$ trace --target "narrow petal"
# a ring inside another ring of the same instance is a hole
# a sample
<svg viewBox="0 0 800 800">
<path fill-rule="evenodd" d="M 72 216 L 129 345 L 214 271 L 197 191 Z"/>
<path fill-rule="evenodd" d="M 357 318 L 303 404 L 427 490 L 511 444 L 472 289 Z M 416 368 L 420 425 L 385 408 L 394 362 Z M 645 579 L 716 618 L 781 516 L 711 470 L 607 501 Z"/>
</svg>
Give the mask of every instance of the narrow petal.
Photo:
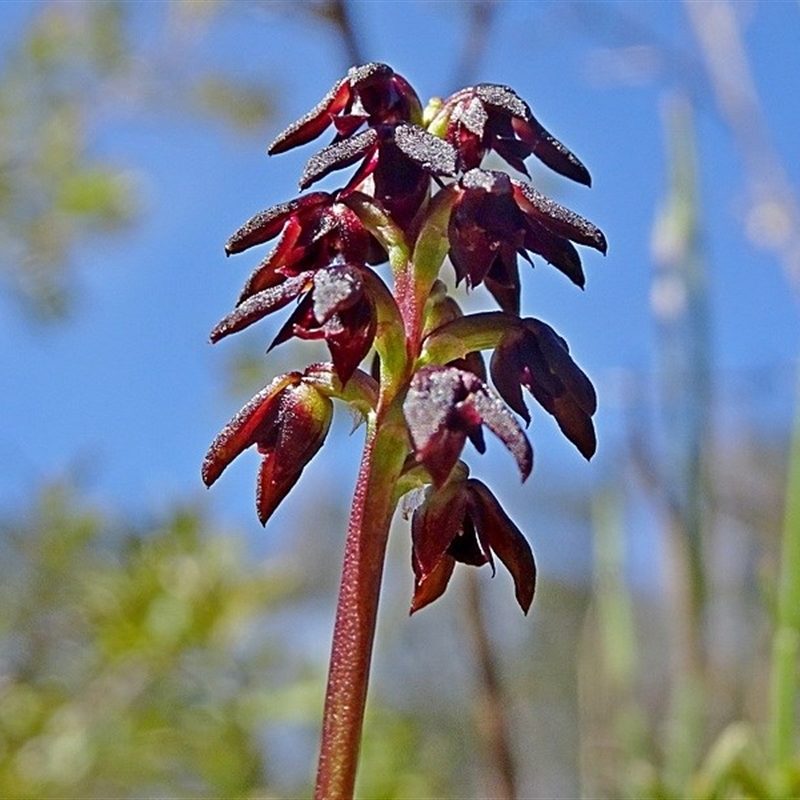
<svg viewBox="0 0 800 800">
<path fill-rule="evenodd" d="M 536 220 L 528 217 L 525 222 L 528 228 L 525 236 L 524 245 L 526 249 L 542 256 L 553 266 L 564 274 L 575 284 L 581 288 L 585 287 L 585 277 L 580 256 L 576 248 L 568 239 L 558 236 Z"/>
<path fill-rule="evenodd" d="M 306 466 L 325 441 L 332 417 L 332 402 L 310 385 L 301 382 L 287 387 L 278 398 L 278 411 L 275 422 L 277 434 L 266 447 L 260 449 L 264 455 L 258 476 L 256 497 L 257 513 L 263 526 L 297 481 Z"/>
<path fill-rule="evenodd" d="M 512 180 L 515 198 L 521 209 L 559 236 L 566 238 L 578 244 L 589 246 L 605 254 L 607 250 L 607 242 L 602 231 L 586 219 L 543 195 L 529 184 Z"/>
<path fill-rule="evenodd" d="M 378 132 L 371 128 L 352 137 L 334 143 L 324 148 L 309 159 L 304 168 L 299 184 L 301 189 L 306 188 L 331 172 L 349 166 L 364 156 L 378 144 Z"/>
<path fill-rule="evenodd" d="M 426 497 L 422 504 L 415 509 L 412 519 L 412 562 L 417 580 L 422 581 L 435 569 L 460 531 L 463 523 L 467 498 L 461 489 L 464 484 L 450 482 L 437 490 L 430 487 L 426 490 Z"/>
<path fill-rule="evenodd" d="M 424 129 L 416 125 L 408 124 L 399 124 L 394 129 L 394 141 L 400 151 L 428 173 L 451 176 L 456 173 L 456 150 L 445 141 L 429 133 Z"/>
<path fill-rule="evenodd" d="M 544 164 L 560 174 L 586 186 L 591 186 L 591 177 L 588 170 L 583 164 L 568 148 L 545 129 L 532 115 L 526 121 L 512 119 L 512 126 L 520 138 L 529 145 L 533 154 Z"/>
<path fill-rule="evenodd" d="M 456 562 L 454 558 L 446 554 L 440 559 L 433 571 L 415 581 L 414 593 L 410 609 L 411 615 L 438 599 L 446 589 L 453 572 Z"/>
<path fill-rule="evenodd" d="M 292 372 L 277 377 L 249 401 L 228 423 L 212 443 L 205 457 L 202 467 L 202 480 L 209 488 L 218 478 L 233 459 L 246 449 L 255 443 L 261 424 L 273 408 L 275 398 L 288 386 L 300 380 L 300 373 Z"/>
<path fill-rule="evenodd" d="M 302 231 L 302 226 L 295 217 L 291 217 L 281 233 L 278 242 L 275 247 L 269 254 L 254 270 L 248 278 L 237 302 L 237 306 L 258 292 L 276 285 L 284 280 L 285 275 L 279 272 L 279 269 L 292 261 L 291 255 Z"/>
<path fill-rule="evenodd" d="M 495 388 L 506 403 L 529 424 L 531 420 L 530 414 L 523 398 L 521 377 L 526 366 L 520 352 L 521 341 L 525 334 L 520 331 L 505 335 L 493 352 L 490 361 L 490 374 Z"/>
<path fill-rule="evenodd" d="M 555 398 L 553 402 L 553 414 L 559 427 L 564 434 L 577 448 L 586 459 L 590 460 L 596 452 L 597 444 L 595 429 L 591 418 L 577 403 L 570 394 Z"/>
<path fill-rule="evenodd" d="M 501 396 L 512 409 L 529 421 L 529 414 L 522 398 L 520 386 L 524 385 L 544 409 L 555 418 L 560 429 L 588 460 L 594 455 L 597 443 L 592 417 L 596 410 L 596 394 L 590 380 L 571 357 L 566 343 L 550 326 L 539 320 L 528 318 L 505 334 L 494 350 L 490 364 L 490 371 L 494 385 Z"/>
<path fill-rule="evenodd" d="M 377 327 L 377 322 L 371 304 L 365 300 L 340 314 L 341 331 L 328 330 L 333 319 L 324 325 L 326 343 L 330 352 L 335 371 L 342 384 L 346 384 L 368 353 L 374 341 Z"/>
<path fill-rule="evenodd" d="M 485 425 L 505 444 L 517 462 L 523 481 L 529 477 L 533 466 L 533 453 L 529 440 L 513 416 L 506 407 L 502 399 L 484 384 L 481 390 L 473 392 L 470 400 L 481 416 Z"/>
<path fill-rule="evenodd" d="M 311 275 L 301 275 L 294 278 L 285 279 L 283 283 L 263 290 L 253 295 L 240 304 L 228 315 L 215 326 L 210 335 L 211 342 L 216 342 L 229 335 L 244 329 L 270 313 L 283 307 L 296 297 L 310 285 Z"/>
<path fill-rule="evenodd" d="M 462 451 L 466 438 L 466 433 L 459 425 L 454 416 L 456 404 L 468 394 L 462 376 L 468 374 L 454 368 L 427 368 L 416 373 L 412 379 L 403 407 L 405 417 L 418 460 L 425 465 L 438 487 L 444 483 Z M 451 429 L 449 424 L 454 418 L 456 427 Z"/>
<path fill-rule="evenodd" d="M 229 238 L 225 245 L 226 254 L 229 255 L 241 252 L 253 246 L 266 242 L 278 235 L 289 217 L 301 211 L 306 211 L 324 203 L 330 203 L 332 199 L 331 195 L 325 192 L 314 192 L 271 207 L 261 212 L 250 219 Z"/>
<path fill-rule="evenodd" d="M 530 475 L 533 462 L 532 450 L 526 436 L 500 397 L 496 394 L 474 374 L 451 367 L 431 367 L 420 370 L 413 378 L 404 403 L 404 412 L 418 460 L 426 466 L 437 486 L 444 482 L 458 459 L 468 435 L 479 450 L 484 447 L 479 424 L 484 424 L 503 441 L 514 457 L 524 480 Z"/>
<path fill-rule="evenodd" d="M 574 396 L 577 403 L 587 414 L 592 415 L 597 411 L 597 398 L 595 390 L 590 380 L 571 357 L 566 341 L 561 337 L 548 325 L 540 320 L 528 318 L 523 321 L 526 328 L 535 335 L 540 349 L 551 370 L 560 377 L 570 394 Z"/>
<path fill-rule="evenodd" d="M 525 614 L 530 609 L 535 593 L 537 572 L 534 556 L 529 544 L 521 532 L 505 512 L 491 491 L 481 482 L 475 479 L 468 479 L 469 508 L 474 517 L 476 526 L 487 538 L 493 550 L 512 576 L 515 586 L 515 593 L 518 603 Z"/>
<path fill-rule="evenodd" d="M 313 140 L 323 132 L 331 123 L 333 117 L 346 106 L 351 94 L 349 82 L 346 78 L 337 82 L 319 103 L 312 109 L 280 133 L 271 144 L 267 150 L 270 155 L 278 154 Z"/>
</svg>

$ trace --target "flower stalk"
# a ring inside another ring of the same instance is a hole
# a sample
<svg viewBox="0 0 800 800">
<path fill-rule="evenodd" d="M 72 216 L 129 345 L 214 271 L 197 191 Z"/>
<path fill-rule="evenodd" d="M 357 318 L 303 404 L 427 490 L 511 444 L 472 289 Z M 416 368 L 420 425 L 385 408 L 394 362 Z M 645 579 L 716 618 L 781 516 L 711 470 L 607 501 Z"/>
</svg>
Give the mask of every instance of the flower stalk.
<svg viewBox="0 0 800 800">
<path fill-rule="evenodd" d="M 393 489 L 402 469 L 406 444 L 404 430 L 392 424 L 370 426 L 358 476 L 348 529 L 331 652 L 315 797 L 319 800 L 353 797 L 382 577 L 390 523 L 394 512 Z"/>
<path fill-rule="evenodd" d="M 521 293 L 518 258 L 542 257 L 580 287 L 586 282 L 576 244 L 606 252 L 605 238 L 599 228 L 503 172 L 482 170 L 482 159 L 492 150 L 525 176 L 524 158 L 533 155 L 564 176 L 589 186 L 589 171 L 535 119 L 529 107 L 509 88 L 485 83 L 432 102 L 425 111 L 411 85 L 387 65 L 374 63 L 352 68 L 312 110 L 280 134 L 268 149 L 271 155 L 308 143 L 333 126 L 334 140 L 308 160 L 299 182 L 302 190 L 342 168 L 356 166 L 350 181 L 334 192 L 312 191 L 255 215 L 225 243 L 228 255 L 276 239 L 274 248 L 251 273 L 234 309 L 211 332 L 216 342 L 291 304 L 296 304 L 269 349 L 292 338 L 325 340 L 332 361 L 276 377 L 235 416 L 211 445 L 203 466 L 203 481 L 210 486 L 241 451 L 254 445 L 262 456 L 257 489 L 257 514 L 264 525 L 326 440 L 335 400 L 351 406 L 366 422 L 366 438 L 350 513 L 330 661 L 316 789 L 318 800 L 342 800 L 353 796 L 389 527 L 400 497 L 415 488 L 420 495 L 411 523 L 411 558 L 414 576 L 411 614 L 442 596 L 457 563 L 495 568 L 497 558 L 512 575 L 518 604 L 526 614 L 535 596 L 536 566 L 530 545 L 486 484 L 472 478 L 462 456 L 467 440 L 482 454 L 486 428 L 505 444 L 525 481 L 533 468 L 533 449 L 517 417 L 530 424 L 530 415 L 521 390 L 525 388 L 587 459 L 594 455 L 596 398 L 591 382 L 573 360 L 565 341 L 542 320 L 520 317 Z M 465 315 L 440 276 L 449 255 L 456 281 L 471 290 L 483 284 L 502 310 Z M 392 282 L 384 281 L 376 267 L 388 262 Z M 481 351 L 492 350 L 489 377 Z"/>
</svg>

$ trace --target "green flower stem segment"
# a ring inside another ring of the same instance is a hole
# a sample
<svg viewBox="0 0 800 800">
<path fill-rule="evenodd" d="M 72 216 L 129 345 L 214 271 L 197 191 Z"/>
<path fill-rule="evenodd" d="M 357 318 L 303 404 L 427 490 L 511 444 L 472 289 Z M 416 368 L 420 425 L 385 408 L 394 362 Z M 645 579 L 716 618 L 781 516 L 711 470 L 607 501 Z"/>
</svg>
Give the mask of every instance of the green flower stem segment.
<svg viewBox="0 0 800 800">
<path fill-rule="evenodd" d="M 395 505 L 393 490 L 400 476 L 408 446 L 407 436 L 399 404 L 393 404 L 386 420 L 380 426 L 371 418 L 350 517 L 333 639 L 315 796 L 316 800 L 344 800 L 353 796 L 380 590 L 389 528 Z"/>
<path fill-rule="evenodd" d="M 371 232 L 384 248 L 387 253 L 389 263 L 395 276 L 403 271 L 410 258 L 410 250 L 404 232 L 391 218 L 382 206 L 369 196 L 361 192 L 353 192 L 346 196 L 345 203 L 359 218 L 364 227 Z"/>
<path fill-rule="evenodd" d="M 363 278 L 365 285 L 370 292 L 375 305 L 376 323 L 375 349 L 381 359 L 381 371 L 382 397 L 392 397 L 399 391 L 402 384 L 408 377 L 408 369 L 411 362 L 409 350 L 409 343 L 404 334 L 404 324 L 397 304 L 391 292 L 377 273 L 366 272 Z"/>
<path fill-rule="evenodd" d="M 456 184 L 452 184 L 436 194 L 428 206 L 424 223 L 416 240 L 411 260 L 408 264 L 405 272 L 397 276 L 396 283 L 397 300 L 405 321 L 407 335 L 412 342 L 418 342 L 421 335 L 421 326 L 424 307 L 449 249 L 448 224 L 453 206 L 458 198 L 459 194 Z"/>
</svg>

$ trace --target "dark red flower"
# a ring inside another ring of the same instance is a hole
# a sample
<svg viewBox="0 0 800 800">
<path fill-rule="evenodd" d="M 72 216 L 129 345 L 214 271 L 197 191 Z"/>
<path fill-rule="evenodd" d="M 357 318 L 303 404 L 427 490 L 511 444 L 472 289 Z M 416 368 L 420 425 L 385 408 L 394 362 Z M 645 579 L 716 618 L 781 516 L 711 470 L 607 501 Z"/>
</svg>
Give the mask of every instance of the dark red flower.
<svg viewBox="0 0 800 800">
<path fill-rule="evenodd" d="M 370 194 L 385 207 L 397 224 L 406 227 L 424 201 L 430 189 L 431 175 L 454 176 L 456 171 L 456 153 L 449 144 L 417 125 L 406 123 L 396 123 L 372 127 L 352 137 L 335 142 L 311 157 L 305 167 L 300 180 L 300 188 L 304 189 L 331 172 L 352 165 L 361 159 L 361 165 L 339 195 L 343 197 L 360 186 L 367 178 L 372 177 L 373 187 Z"/>
<path fill-rule="evenodd" d="M 305 293 L 305 296 L 270 345 L 270 349 L 294 336 L 305 339 L 324 338 L 330 350 L 336 372 L 342 383 L 346 383 L 372 346 L 377 325 L 373 305 L 364 286 L 359 266 L 350 264 L 333 264 L 320 269 L 310 270 L 289 278 L 278 275 L 282 282 L 252 294 L 215 326 L 210 335 L 211 341 L 215 342 L 247 327 Z"/>
<path fill-rule="evenodd" d="M 362 264 L 375 264 L 385 260 L 385 252 L 364 227 L 354 212 L 338 199 L 338 195 L 321 192 L 314 192 L 265 210 L 253 217 L 231 236 L 225 246 L 228 255 L 241 252 L 253 246 L 264 243 L 280 235 L 277 245 L 250 275 L 240 296 L 239 304 L 256 293 L 280 284 L 288 277 L 326 266 L 337 259 Z"/>
<path fill-rule="evenodd" d="M 350 68 L 346 77 L 337 82 L 318 105 L 278 135 L 268 149 L 270 155 L 280 153 L 313 140 L 332 124 L 336 127 L 338 138 L 350 137 L 365 123 L 370 127 L 388 123 L 412 122 L 418 124 L 422 122 L 422 107 L 418 96 L 408 82 L 387 65 L 374 62 Z"/>
<path fill-rule="evenodd" d="M 424 465 L 436 486 L 442 486 L 459 458 L 468 437 L 478 451 L 484 453 L 485 447 L 482 428 L 484 424 L 502 440 L 517 462 L 524 481 L 532 471 L 533 453 L 527 437 L 501 399 L 485 383 L 472 373 L 451 366 L 422 368 L 413 376 L 403 407 L 417 461 Z"/>
<path fill-rule="evenodd" d="M 412 565 L 415 577 L 415 586 L 411 609 L 412 613 L 437 599 L 445 591 L 456 562 L 479 566 L 489 563 L 495 571 L 493 552 L 497 555 L 514 579 L 516 598 L 525 614 L 533 601 L 536 582 L 536 566 L 532 551 L 526 539 L 505 512 L 489 489 L 477 479 L 451 481 L 439 489 L 428 488 L 425 501 L 414 511 L 412 519 Z"/>
<path fill-rule="evenodd" d="M 586 458 L 590 460 L 596 449 L 596 438 L 592 419 L 597 407 L 596 393 L 590 380 L 571 358 L 566 341 L 544 322 L 527 317 L 508 330 L 495 349 L 490 362 L 491 377 L 497 391 L 510 407 L 530 423 L 530 415 L 523 399 L 521 387 L 525 386 L 543 408 L 555 418 L 561 430 Z"/>
<path fill-rule="evenodd" d="M 552 169 L 567 177 L 586 185 L 592 184 L 589 172 L 579 159 L 545 129 L 533 115 L 528 105 L 509 87 L 495 84 L 481 84 L 459 91 L 445 101 L 430 127 L 437 131 L 443 128 L 445 137 L 459 153 L 459 168 L 464 171 L 478 167 L 488 151 L 493 150 L 518 171 L 528 175 L 523 159 L 533 154 Z"/>
<path fill-rule="evenodd" d="M 241 409 L 214 440 L 205 457 L 202 468 L 202 480 L 209 487 L 217 480 L 227 466 L 244 450 L 255 444 L 263 457 L 258 476 L 256 503 L 259 521 L 264 524 L 297 481 L 306 465 L 324 443 L 332 417 L 332 401 L 305 381 L 300 372 L 291 372 L 276 378 Z"/>
<path fill-rule="evenodd" d="M 315 272 L 313 288 L 302 301 L 273 340 L 270 349 L 294 336 L 303 339 L 324 339 L 329 349 L 336 373 L 342 384 L 346 383 L 372 347 L 377 327 L 375 310 L 356 267 L 345 264 L 332 266 Z"/>
<path fill-rule="evenodd" d="M 590 222 L 544 196 L 528 185 L 511 179 L 504 172 L 471 169 L 459 181 L 460 196 L 454 205 L 450 218 L 448 231 L 450 247 L 449 254 L 459 282 L 465 278 L 470 288 L 484 282 L 503 310 L 518 314 L 520 303 L 520 287 L 517 260 L 517 253 L 530 260 L 527 251 L 539 254 L 582 288 L 585 282 L 580 257 L 572 242 L 592 247 L 605 254 L 606 242 L 603 233 Z"/>
</svg>

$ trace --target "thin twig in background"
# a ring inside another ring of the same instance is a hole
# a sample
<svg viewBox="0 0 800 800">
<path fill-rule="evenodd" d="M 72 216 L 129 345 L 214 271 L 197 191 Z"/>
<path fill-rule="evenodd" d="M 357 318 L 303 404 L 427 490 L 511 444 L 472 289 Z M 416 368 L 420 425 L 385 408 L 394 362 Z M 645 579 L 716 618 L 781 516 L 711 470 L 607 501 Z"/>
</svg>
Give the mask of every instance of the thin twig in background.
<svg viewBox="0 0 800 800">
<path fill-rule="evenodd" d="M 466 86 L 473 82 L 479 66 L 487 49 L 498 7 L 496 0 L 479 0 L 466 5 L 469 13 L 467 34 L 462 38 L 463 46 L 454 71 L 453 82 L 454 87 Z"/>
<path fill-rule="evenodd" d="M 745 228 L 752 241 L 776 254 L 794 290 L 800 294 L 800 204 L 771 140 L 761 108 L 749 60 L 743 43 L 736 10 L 728 0 L 714 0 L 710 2 L 693 2 L 685 0 L 685 9 L 702 53 L 720 114 L 730 129 L 740 150 L 750 184 L 752 198 Z"/>
<path fill-rule="evenodd" d="M 510 728 L 507 699 L 502 687 L 496 649 L 490 642 L 483 610 L 483 603 L 479 576 L 472 571 L 465 576 L 467 602 L 464 617 L 473 641 L 475 656 L 475 671 L 478 683 L 475 694 L 475 706 L 478 717 L 478 732 L 483 744 L 482 751 L 488 754 L 489 768 L 492 774 L 490 781 L 491 796 L 500 800 L 514 800 L 516 796 L 516 772 L 511 744 L 509 738 Z"/>
<path fill-rule="evenodd" d="M 346 0 L 329 0 L 326 4 L 326 16 L 338 31 L 346 53 L 347 66 L 364 63 L 368 59 L 354 23 L 351 11 L 351 3 Z"/>
</svg>

